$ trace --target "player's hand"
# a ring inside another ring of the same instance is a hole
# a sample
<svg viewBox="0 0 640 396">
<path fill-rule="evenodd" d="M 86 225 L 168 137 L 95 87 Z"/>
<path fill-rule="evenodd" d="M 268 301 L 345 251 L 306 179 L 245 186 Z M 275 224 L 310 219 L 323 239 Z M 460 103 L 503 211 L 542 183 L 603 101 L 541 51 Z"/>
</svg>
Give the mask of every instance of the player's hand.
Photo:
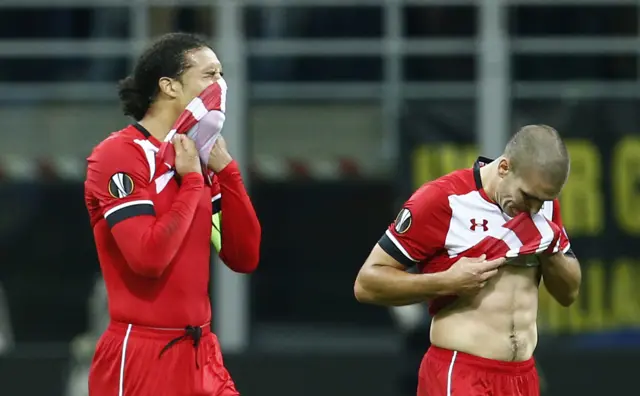
<svg viewBox="0 0 640 396">
<path fill-rule="evenodd" d="M 194 142 L 186 136 L 182 134 L 177 134 L 172 141 L 176 154 L 175 167 L 177 172 L 180 176 L 184 176 L 189 173 L 193 172 L 202 173 L 202 169 L 199 155 Z"/>
<path fill-rule="evenodd" d="M 453 264 L 446 272 L 449 278 L 453 290 L 459 294 L 463 294 L 475 292 L 484 287 L 489 279 L 498 273 L 498 268 L 504 264 L 506 259 L 502 258 L 486 261 L 486 254 L 476 258 L 469 258 L 463 257 Z"/>
<path fill-rule="evenodd" d="M 219 136 L 214 145 L 209 156 L 207 166 L 213 171 L 217 173 L 223 170 L 228 164 L 232 162 L 232 158 L 227 149 L 226 143 L 223 137 Z"/>
</svg>

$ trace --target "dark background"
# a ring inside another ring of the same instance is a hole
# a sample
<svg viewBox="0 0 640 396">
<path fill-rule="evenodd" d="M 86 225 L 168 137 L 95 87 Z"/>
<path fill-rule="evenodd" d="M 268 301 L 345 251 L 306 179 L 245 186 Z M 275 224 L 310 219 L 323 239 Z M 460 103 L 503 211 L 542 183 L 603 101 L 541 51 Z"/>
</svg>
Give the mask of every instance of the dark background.
<svg viewBox="0 0 640 396">
<path fill-rule="evenodd" d="M 475 147 L 475 101 L 471 99 L 405 100 L 399 121 L 400 155 L 388 177 L 346 178 L 334 181 L 250 179 L 251 195 L 264 230 L 260 269 L 251 278 L 252 347 L 244 354 L 226 356 L 226 362 L 243 395 L 398 395 L 396 375 L 402 364 L 402 338 L 386 309 L 359 305 L 352 296 L 356 272 L 401 204 L 420 183 L 459 167 L 471 166 L 471 159 L 480 154 Z M 574 94 L 569 98 L 523 98 L 513 89 L 511 122 L 514 128 L 527 123 L 550 123 L 566 137 L 573 159 L 572 175 L 562 198 L 566 226 L 586 277 L 580 302 L 567 311 L 542 302 L 540 312 L 540 342 L 536 355 L 547 384 L 546 395 L 637 394 L 636 375 L 640 353 L 640 253 L 638 249 L 640 216 L 640 147 L 638 99 Z M 0 280 L 6 295 L 16 348 L 0 357 L 0 395 L 64 395 L 71 368 L 77 363 L 69 344 L 89 327 L 87 302 L 99 270 L 83 198 L 82 182 L 51 179 L 0 181 Z M 636 38 L 640 35 L 637 5 L 584 6 L 531 6 L 510 6 L 508 29 L 511 37 L 589 37 Z M 0 8 L 0 39 L 69 38 L 77 39 L 125 37 L 133 22 L 126 8 Z M 268 27 L 270 19 L 260 6 L 245 9 L 245 33 L 249 38 L 278 37 L 381 37 L 383 30 L 383 8 L 375 7 L 287 7 L 276 33 Z M 513 87 L 520 82 L 621 82 L 633 87 L 639 77 L 637 53 L 576 54 L 568 49 L 566 53 L 536 55 L 512 54 Z M 384 70 L 382 56 L 326 56 L 310 57 L 248 57 L 249 83 L 305 81 L 381 81 Z M 82 59 L 47 59 L 6 57 L 0 52 L 0 81 L 31 82 L 93 80 L 116 82 L 131 66 L 126 58 Z M 476 6 L 404 6 L 405 38 L 475 37 L 478 32 Z M 403 76 L 406 81 L 475 81 L 475 56 L 410 56 L 403 57 Z M 151 24 L 155 33 L 178 29 L 208 33 L 211 23 L 197 7 L 174 8 L 170 22 Z M 112 22 L 99 26 L 100 17 Z"/>
</svg>

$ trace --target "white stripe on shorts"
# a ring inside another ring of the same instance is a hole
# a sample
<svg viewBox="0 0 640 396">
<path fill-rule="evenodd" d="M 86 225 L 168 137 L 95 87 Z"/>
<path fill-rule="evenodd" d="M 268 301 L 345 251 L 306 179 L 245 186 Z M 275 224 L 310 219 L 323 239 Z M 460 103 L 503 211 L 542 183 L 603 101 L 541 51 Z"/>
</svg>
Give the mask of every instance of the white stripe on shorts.
<svg viewBox="0 0 640 396">
<path fill-rule="evenodd" d="M 119 396 L 124 396 L 124 376 L 125 366 L 126 352 L 128 340 L 132 328 L 132 324 L 129 324 L 127 328 L 123 343 L 120 369 L 119 390 Z"/>
<path fill-rule="evenodd" d="M 447 378 L 447 396 L 452 396 L 452 377 L 454 365 L 457 355 L 457 351 L 454 351 L 452 357 L 449 367 Z"/>
</svg>

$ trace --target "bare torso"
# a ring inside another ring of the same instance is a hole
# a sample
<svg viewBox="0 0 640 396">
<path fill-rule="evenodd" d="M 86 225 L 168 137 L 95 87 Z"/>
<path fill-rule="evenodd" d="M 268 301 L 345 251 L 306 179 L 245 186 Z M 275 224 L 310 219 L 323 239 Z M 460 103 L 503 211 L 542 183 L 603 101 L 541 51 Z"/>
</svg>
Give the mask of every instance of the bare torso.
<svg viewBox="0 0 640 396">
<path fill-rule="evenodd" d="M 537 344 L 537 328 L 536 324 L 538 305 L 538 293 L 539 267 L 524 267 L 504 265 L 496 276 L 492 278 L 480 292 L 473 296 L 461 297 L 451 306 L 441 311 L 434 317 L 431 327 L 431 343 L 438 347 L 459 351 L 486 358 L 504 361 L 524 361 L 531 357 Z"/>
</svg>

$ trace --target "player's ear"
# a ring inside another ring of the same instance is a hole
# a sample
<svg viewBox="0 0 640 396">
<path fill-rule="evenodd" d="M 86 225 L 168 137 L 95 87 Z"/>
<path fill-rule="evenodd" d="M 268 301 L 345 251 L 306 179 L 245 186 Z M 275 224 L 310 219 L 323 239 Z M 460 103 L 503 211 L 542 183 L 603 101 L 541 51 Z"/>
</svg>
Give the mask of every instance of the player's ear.
<svg viewBox="0 0 640 396">
<path fill-rule="evenodd" d="M 507 176 L 511 171 L 510 166 L 510 162 L 508 158 L 502 157 L 499 159 L 498 168 L 498 173 L 501 178 L 503 178 Z"/>
<path fill-rule="evenodd" d="M 166 95 L 172 98 L 178 97 L 179 89 L 181 89 L 180 85 L 178 81 L 167 77 L 163 77 L 159 80 L 158 84 L 160 91 Z"/>
</svg>

